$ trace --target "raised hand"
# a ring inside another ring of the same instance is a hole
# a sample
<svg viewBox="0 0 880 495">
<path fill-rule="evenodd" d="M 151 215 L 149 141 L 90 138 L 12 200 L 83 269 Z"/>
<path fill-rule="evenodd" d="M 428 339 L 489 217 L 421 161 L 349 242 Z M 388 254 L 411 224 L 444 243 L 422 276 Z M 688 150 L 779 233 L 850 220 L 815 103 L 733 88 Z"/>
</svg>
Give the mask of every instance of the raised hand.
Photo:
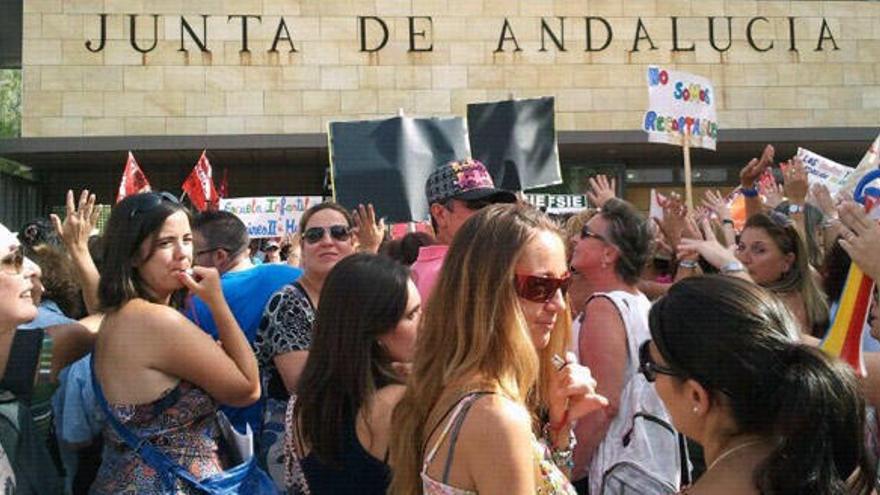
<svg viewBox="0 0 880 495">
<path fill-rule="evenodd" d="M 369 204 L 365 206 L 361 204 L 353 211 L 353 215 L 355 223 L 355 232 L 362 250 L 374 253 L 377 253 L 384 238 L 385 226 L 384 219 L 380 219 L 377 224 L 375 211 L 373 205 Z"/>
<path fill-rule="evenodd" d="M 615 197 L 616 182 L 614 178 L 609 180 L 607 176 L 601 174 L 589 178 L 589 189 L 586 193 L 591 204 L 596 208 L 600 208 L 610 199 Z"/>
<path fill-rule="evenodd" d="M 785 195 L 792 204 L 802 205 L 805 203 L 806 197 L 809 189 L 808 176 L 806 169 L 803 163 L 799 158 L 796 157 L 789 161 L 787 166 L 783 168 L 784 176 L 784 189 Z"/>
<path fill-rule="evenodd" d="M 840 244 L 864 273 L 876 281 L 880 280 L 880 256 L 876 253 L 880 243 L 880 225 L 869 217 L 862 206 L 853 202 L 844 202 L 838 209 L 839 218 L 841 222 L 841 237 Z"/>
<path fill-rule="evenodd" d="M 74 194 L 72 190 L 68 190 L 66 197 L 66 215 L 63 223 L 56 214 L 51 214 L 50 218 L 56 231 L 69 251 L 88 251 L 88 241 L 92 231 L 96 228 L 99 214 L 99 210 L 95 208 L 96 196 L 85 189 L 81 192 L 78 204 L 74 204 Z"/>
<path fill-rule="evenodd" d="M 731 218 L 730 210 L 724 196 L 717 190 L 707 190 L 702 201 L 703 206 L 713 212 L 719 220 L 723 221 L 723 220 Z"/>
<path fill-rule="evenodd" d="M 753 158 L 740 172 L 740 181 L 743 188 L 753 188 L 755 183 L 769 166 L 770 167 L 774 161 L 775 150 L 772 145 L 767 144 L 765 147 L 760 158 Z"/>
</svg>

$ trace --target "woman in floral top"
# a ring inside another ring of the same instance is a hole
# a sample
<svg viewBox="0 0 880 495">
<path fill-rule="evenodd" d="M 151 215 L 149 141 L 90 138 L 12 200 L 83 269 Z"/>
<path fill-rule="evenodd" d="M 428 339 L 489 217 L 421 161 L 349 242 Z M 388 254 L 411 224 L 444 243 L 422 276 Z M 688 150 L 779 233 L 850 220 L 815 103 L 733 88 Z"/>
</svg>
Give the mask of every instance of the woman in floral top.
<svg viewBox="0 0 880 495">
<path fill-rule="evenodd" d="M 424 315 L 409 385 L 391 420 L 396 429 L 389 454 L 394 479 L 388 493 L 409 495 L 418 493 L 439 494 L 491 493 L 530 494 L 574 494 L 574 490 L 566 477 L 571 458 L 571 423 L 608 403 L 596 393 L 588 369 L 577 364 L 573 355 L 561 361 L 570 329 L 565 297 L 569 283 L 564 244 L 557 227 L 543 214 L 528 205 L 494 205 L 485 208 L 465 222 L 452 243 L 437 285 Z"/>
</svg>

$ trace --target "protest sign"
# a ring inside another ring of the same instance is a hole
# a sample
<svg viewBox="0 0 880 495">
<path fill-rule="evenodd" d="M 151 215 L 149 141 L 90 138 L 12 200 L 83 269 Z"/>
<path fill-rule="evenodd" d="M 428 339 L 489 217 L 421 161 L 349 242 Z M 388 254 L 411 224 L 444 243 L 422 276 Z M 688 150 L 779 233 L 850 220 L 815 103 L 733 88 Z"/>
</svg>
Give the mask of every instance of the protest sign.
<svg viewBox="0 0 880 495">
<path fill-rule="evenodd" d="M 843 191 L 852 192 L 864 176 L 870 172 L 880 170 L 880 135 L 878 135 L 872 143 L 853 173 L 849 177 L 842 188 Z"/>
<path fill-rule="evenodd" d="M 233 213 L 245 224 L 251 238 L 280 237 L 296 232 L 303 213 L 310 207 L 323 201 L 322 196 L 267 196 L 265 197 L 221 198 L 219 202 L 219 210 Z"/>
<path fill-rule="evenodd" d="M 819 183 L 824 184 L 828 189 L 832 197 L 837 195 L 855 169 L 838 163 L 804 148 L 798 148 L 796 157 L 802 161 L 808 174 L 809 184 Z"/>
<path fill-rule="evenodd" d="M 474 158 L 485 164 L 497 188 L 513 191 L 518 191 L 562 183 L 555 126 L 554 97 L 544 97 L 535 99 L 513 100 L 467 105 L 467 120 L 470 143 Z"/>
<path fill-rule="evenodd" d="M 588 199 L 586 195 L 556 194 L 525 194 L 525 198 L 529 203 L 547 213 L 554 214 L 560 214 L 577 213 L 589 207 Z"/>
<path fill-rule="evenodd" d="M 692 178 L 690 156 L 690 146 L 715 150 L 718 128 L 715 107 L 716 94 L 711 82 L 706 78 L 680 71 L 675 71 L 655 66 L 648 66 L 647 79 L 649 98 L 649 105 L 643 120 L 643 130 L 648 133 L 649 142 L 674 144 L 682 146 L 685 172 L 686 205 L 693 210 Z"/>
<path fill-rule="evenodd" d="M 331 123 L 329 131 L 331 168 L 331 180 L 336 201 L 348 208 L 353 208 L 360 204 L 372 203 L 378 215 L 386 218 L 387 223 L 422 221 L 429 218 L 429 208 L 425 194 L 425 183 L 432 170 L 442 163 L 471 157 L 463 118 L 412 118 L 403 116 L 380 120 Z"/>
<path fill-rule="evenodd" d="M 682 135 L 689 134 L 688 146 L 715 150 L 718 129 L 715 106 L 716 95 L 711 81 L 703 77 L 679 71 L 675 71 L 655 66 L 649 66 L 647 73 L 649 100 L 649 106 L 643 118 L 643 130 L 648 133 L 650 142 L 682 145 Z"/>
</svg>

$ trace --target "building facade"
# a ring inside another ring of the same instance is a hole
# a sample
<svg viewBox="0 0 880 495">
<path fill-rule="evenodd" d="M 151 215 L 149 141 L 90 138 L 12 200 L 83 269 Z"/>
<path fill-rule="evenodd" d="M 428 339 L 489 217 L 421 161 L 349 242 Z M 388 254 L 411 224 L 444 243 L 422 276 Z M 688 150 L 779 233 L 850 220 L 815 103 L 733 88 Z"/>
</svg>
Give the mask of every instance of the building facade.
<svg viewBox="0 0 880 495">
<path fill-rule="evenodd" d="M 681 152 L 677 147 L 649 143 L 641 127 L 647 103 L 646 66 L 661 65 L 702 75 L 714 81 L 720 133 L 716 152 L 694 150 L 695 182 L 705 186 L 731 186 L 741 165 L 771 141 L 783 156 L 802 146 L 854 166 L 876 134 L 880 98 L 880 1 L 640 0 L 188 0 L 26 0 L 22 16 L 22 139 L 3 143 L 0 152 L 34 167 L 40 174 L 47 197 L 71 186 L 92 186 L 109 202 L 129 149 L 133 149 L 151 181 L 166 189 L 176 189 L 205 147 L 216 168 L 228 168 L 231 195 L 317 193 L 321 189 L 328 158 L 325 129 L 330 121 L 386 118 L 401 113 L 412 116 L 465 116 L 467 103 L 551 95 L 556 98 L 556 122 L 566 185 L 556 189 L 577 192 L 588 175 L 603 171 L 619 176 L 629 198 L 644 205 L 648 187 L 678 187 L 681 182 Z"/>
</svg>

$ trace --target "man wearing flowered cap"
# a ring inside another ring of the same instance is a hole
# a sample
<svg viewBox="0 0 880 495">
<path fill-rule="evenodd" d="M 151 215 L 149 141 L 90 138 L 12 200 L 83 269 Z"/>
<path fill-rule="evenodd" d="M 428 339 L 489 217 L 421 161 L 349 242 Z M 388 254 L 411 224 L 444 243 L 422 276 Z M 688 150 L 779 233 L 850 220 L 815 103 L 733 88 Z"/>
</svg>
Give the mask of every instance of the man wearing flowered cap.
<svg viewBox="0 0 880 495">
<path fill-rule="evenodd" d="M 514 193 L 495 188 L 493 180 L 484 165 L 476 160 L 467 159 L 445 163 L 433 171 L 426 182 L 426 194 L 430 209 L 432 223 L 439 244 L 421 248 L 417 259 L 411 269 L 413 279 L 419 291 L 423 301 L 427 300 L 435 284 L 442 266 L 448 247 L 459 228 L 480 209 L 493 203 L 514 203 L 517 199 Z"/>
</svg>

